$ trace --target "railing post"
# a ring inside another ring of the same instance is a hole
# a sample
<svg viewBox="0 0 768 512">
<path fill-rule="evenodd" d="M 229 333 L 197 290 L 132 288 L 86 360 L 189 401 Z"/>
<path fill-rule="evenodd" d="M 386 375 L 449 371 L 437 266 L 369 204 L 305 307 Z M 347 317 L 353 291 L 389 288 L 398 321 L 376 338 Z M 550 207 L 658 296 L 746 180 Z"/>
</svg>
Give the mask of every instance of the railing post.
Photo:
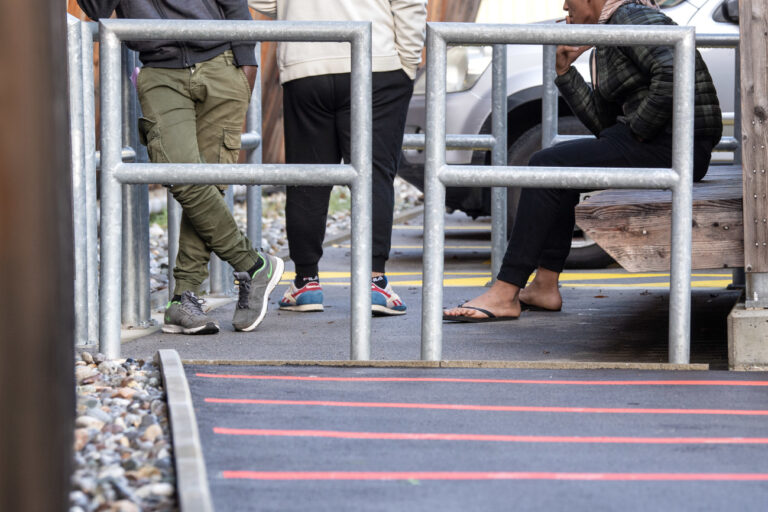
<svg viewBox="0 0 768 512">
<path fill-rule="evenodd" d="M 68 14 L 67 19 L 67 43 L 70 117 L 69 118 L 71 157 L 70 162 L 73 205 L 85 205 L 85 172 L 83 87 L 81 37 L 80 21 Z M 73 213 L 74 262 L 75 266 L 74 294 L 75 330 L 74 337 L 76 346 L 88 344 L 87 273 L 88 259 L 86 241 L 86 212 L 84 208 L 74 207 Z"/>
<path fill-rule="evenodd" d="M 543 45 L 543 67 L 542 72 L 543 86 L 542 109 L 542 136 L 541 145 L 543 149 L 552 146 L 558 134 L 558 91 L 555 84 L 556 72 L 555 68 L 556 58 L 556 45 Z"/>
<path fill-rule="evenodd" d="M 247 217 L 247 235 L 254 248 L 262 248 L 262 186 L 247 186 L 246 191 Z M 246 118 L 246 132 L 250 134 L 263 134 L 262 119 L 262 101 L 261 66 L 259 64 L 249 107 Z M 263 160 L 263 137 L 261 137 L 257 147 L 246 150 L 246 162 L 250 164 L 261 164 Z M 261 64 L 261 43 L 257 43 L 255 50 L 257 61 Z"/>
<path fill-rule="evenodd" d="M 507 45 L 493 45 L 492 80 L 492 110 L 493 136 L 495 140 L 492 156 L 492 166 L 507 166 Z M 492 249 L 491 266 L 492 282 L 496 280 L 506 250 L 507 240 L 507 216 L 507 187 L 493 187 L 492 192 Z"/>
<path fill-rule="evenodd" d="M 149 228 L 148 184 L 140 185 L 123 185 L 123 229 L 122 302 L 122 324 L 134 326 L 145 326 L 150 322 L 149 294 Z M 140 145 L 138 131 L 139 106 L 135 88 L 129 79 L 138 63 L 137 54 L 123 45 L 122 51 L 123 61 L 122 87 L 123 117 L 122 121 L 123 129 L 122 142 L 124 146 L 133 148 L 136 155 L 136 162 L 140 161 Z"/>
<path fill-rule="evenodd" d="M 446 69 L 446 42 L 429 23 L 427 29 L 426 137 L 424 184 L 425 189 L 424 218 L 424 235 L 421 346 L 421 360 L 436 361 L 442 359 L 442 320 L 441 316 L 443 292 L 445 187 L 440 180 L 439 174 L 445 163 L 446 129 L 445 121 Z"/>
<path fill-rule="evenodd" d="M 100 350 L 109 359 L 118 358 L 120 353 L 121 303 L 121 271 L 122 209 L 121 184 L 115 177 L 115 172 L 121 164 L 121 101 L 119 77 L 121 73 L 120 40 L 101 22 L 100 29 L 101 147 L 101 273 Z"/>
<path fill-rule="evenodd" d="M 689 141 L 693 141 L 695 69 L 695 30 L 689 27 L 687 36 L 675 45 L 673 114 L 673 139 L 672 164 L 679 177 L 678 182 L 673 191 L 671 246 L 670 314 L 669 327 L 669 362 L 676 364 L 688 364 L 690 359 L 691 266 L 693 160 L 693 148 Z"/>
<path fill-rule="evenodd" d="M 93 55 L 94 51 L 92 26 L 98 26 L 92 22 L 80 22 L 82 50 L 82 78 L 84 150 L 85 205 L 86 227 L 85 237 L 86 251 L 87 302 L 88 316 L 88 327 L 87 344 L 92 345 L 98 344 L 99 334 L 99 320 L 100 312 L 98 257 L 98 211 L 96 165 L 96 126 L 95 119 L 96 115 L 94 85 L 95 78 L 94 74 Z"/>
<path fill-rule="evenodd" d="M 372 39 L 372 27 L 370 23 L 362 34 L 358 33 L 352 45 L 351 54 L 351 102 L 352 108 L 351 133 L 356 134 L 351 141 L 351 162 L 357 173 L 357 177 L 351 188 L 352 211 L 351 292 L 351 360 L 369 360 L 371 355 L 370 339 L 371 327 L 371 304 L 372 210 L 372 81 L 371 73 L 372 67 L 371 51 Z"/>
<path fill-rule="evenodd" d="M 174 295 L 175 283 L 175 279 L 173 273 L 173 269 L 178 255 L 180 226 L 182 211 L 181 205 L 175 199 L 170 189 L 167 192 L 167 224 L 168 246 L 168 290 L 169 302 Z"/>
</svg>

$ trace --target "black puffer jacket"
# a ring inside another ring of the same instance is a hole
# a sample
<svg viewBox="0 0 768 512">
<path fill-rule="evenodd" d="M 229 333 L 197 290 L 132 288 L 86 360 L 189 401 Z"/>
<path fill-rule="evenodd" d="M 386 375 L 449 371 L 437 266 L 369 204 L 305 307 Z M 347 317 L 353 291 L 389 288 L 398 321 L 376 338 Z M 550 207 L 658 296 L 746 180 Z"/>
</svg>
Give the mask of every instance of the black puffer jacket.
<svg viewBox="0 0 768 512">
<path fill-rule="evenodd" d="M 77 0 L 78 4 L 88 16 L 95 20 L 110 17 L 114 10 L 120 18 L 139 19 L 210 20 L 252 20 L 245 0 Z M 232 48 L 237 66 L 256 65 L 253 43 L 242 42 L 199 41 L 132 41 L 127 43 L 128 47 L 139 52 L 142 63 L 148 67 L 184 68 L 210 59 Z"/>
</svg>

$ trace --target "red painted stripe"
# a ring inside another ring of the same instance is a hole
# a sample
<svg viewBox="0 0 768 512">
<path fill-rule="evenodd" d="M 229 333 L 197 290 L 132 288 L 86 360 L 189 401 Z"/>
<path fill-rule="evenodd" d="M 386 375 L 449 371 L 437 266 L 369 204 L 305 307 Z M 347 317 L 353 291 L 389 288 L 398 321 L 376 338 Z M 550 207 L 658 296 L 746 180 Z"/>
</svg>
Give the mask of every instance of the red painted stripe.
<svg viewBox="0 0 768 512">
<path fill-rule="evenodd" d="M 556 472 L 355 472 L 337 471 L 295 472 L 241 471 L 223 471 L 222 476 L 226 479 L 269 480 L 355 480 L 359 481 L 370 480 L 560 480 L 583 481 L 737 481 L 743 482 L 756 481 L 768 481 L 768 474 L 730 473 L 578 473 Z"/>
<path fill-rule="evenodd" d="M 354 382 L 423 382 L 446 383 L 481 383 L 514 384 L 567 385 L 602 386 L 750 386 L 761 387 L 768 386 L 768 381 L 740 381 L 718 380 L 614 380 L 606 381 L 584 380 L 543 380 L 521 379 L 473 379 L 451 378 L 409 378 L 387 377 L 333 377 L 297 376 L 253 375 L 196 373 L 196 377 L 216 379 L 269 380 Z"/>
<path fill-rule="evenodd" d="M 382 408 L 420 409 L 443 410 L 474 411 L 513 412 L 544 412 L 567 413 L 599 413 L 622 414 L 671 414 L 694 415 L 732 415 L 755 416 L 768 416 L 768 410 L 731 410 L 709 409 L 668 409 L 636 408 L 600 408 L 578 407 L 528 406 L 506 406 L 484 405 L 450 404 L 408 403 L 352 402 L 325 401 L 281 400 L 240 399 L 214 398 L 205 398 L 205 403 L 264 405 L 301 405 L 335 407 Z"/>
<path fill-rule="evenodd" d="M 343 439 L 366 440 L 464 441 L 498 442 L 537 443 L 582 443 L 605 444 L 710 444 L 745 445 L 768 444 L 768 438 L 740 438 L 736 437 L 722 438 L 688 437 L 668 438 L 640 437 L 580 436 L 546 436 L 512 435 L 463 434 L 447 433 L 398 433 L 376 432 L 356 432 L 309 430 L 240 429 L 219 427 L 213 427 L 214 434 L 249 436 L 315 437 Z"/>
</svg>

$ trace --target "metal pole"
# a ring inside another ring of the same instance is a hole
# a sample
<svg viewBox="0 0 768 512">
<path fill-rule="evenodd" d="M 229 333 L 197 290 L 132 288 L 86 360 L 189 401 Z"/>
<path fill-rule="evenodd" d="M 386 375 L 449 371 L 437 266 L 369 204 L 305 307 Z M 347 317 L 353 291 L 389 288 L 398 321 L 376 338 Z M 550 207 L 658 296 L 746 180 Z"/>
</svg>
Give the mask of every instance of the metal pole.
<svg viewBox="0 0 768 512">
<path fill-rule="evenodd" d="M 247 186 L 246 191 L 247 217 L 247 235 L 253 247 L 258 249 L 262 247 L 262 186 Z M 261 66 L 258 66 L 255 83 L 246 119 L 246 132 L 258 134 L 263 133 L 262 122 L 262 99 Z M 250 164 L 261 164 L 263 160 L 263 137 L 257 147 L 246 150 L 246 161 Z M 255 50 L 257 59 L 260 64 L 261 43 L 257 43 Z"/>
<path fill-rule="evenodd" d="M 556 72 L 555 66 L 556 62 L 556 46 L 552 45 L 545 45 L 543 48 L 543 71 L 542 124 L 542 148 L 547 148 L 553 145 L 554 141 L 558 135 L 558 91 L 555 84 Z"/>
<path fill-rule="evenodd" d="M 678 184 L 673 189 L 671 249 L 670 313 L 669 326 L 669 363 L 688 364 L 690 359 L 690 323 L 691 301 L 690 289 L 692 217 L 693 147 L 695 52 L 695 33 L 693 28 L 689 28 L 686 36 L 675 45 L 674 81 L 673 152 L 673 167 L 679 174 Z"/>
<path fill-rule="evenodd" d="M 121 107 L 120 84 L 121 68 L 120 39 L 101 22 L 100 27 L 101 146 L 101 273 L 100 350 L 108 358 L 117 358 L 120 354 L 121 265 L 122 211 L 121 184 L 114 177 L 115 172 L 121 164 Z"/>
<path fill-rule="evenodd" d="M 149 222 L 148 201 L 148 186 L 144 184 L 138 185 L 123 185 L 122 201 L 123 205 L 123 254 L 122 277 L 123 282 L 122 299 L 122 324 L 136 326 L 146 325 L 149 320 L 149 243 L 148 226 Z M 130 147 L 136 151 L 140 144 L 137 123 L 139 107 L 135 89 L 129 78 L 138 64 L 137 54 L 123 45 L 122 99 L 123 103 L 122 136 L 123 146 Z"/>
<path fill-rule="evenodd" d="M 169 302 L 174 295 L 175 281 L 173 271 L 178 254 L 180 225 L 182 210 L 181 205 L 175 200 L 169 188 L 167 195 L 167 222 L 168 244 L 168 286 Z"/>
<path fill-rule="evenodd" d="M 351 139 L 351 162 L 357 173 L 357 177 L 351 187 L 352 217 L 351 286 L 351 342 L 350 357 L 354 360 L 369 360 L 371 356 L 370 338 L 371 328 L 371 293 L 370 286 L 372 263 L 372 78 L 372 25 L 367 23 L 365 30 L 356 34 L 351 49 L 351 133 L 356 135 Z"/>
<path fill-rule="evenodd" d="M 427 30 L 427 67 L 426 122 L 424 234 L 421 346 L 421 360 L 436 361 L 442 359 L 442 320 L 441 316 L 443 291 L 445 200 L 445 186 L 441 183 L 439 174 L 445 163 L 446 129 L 445 125 L 446 65 L 446 42 L 428 23 Z"/>
<path fill-rule="evenodd" d="M 493 127 L 492 131 L 495 141 L 492 153 L 492 166 L 507 166 L 507 45 L 493 45 L 492 80 L 492 119 Z M 507 246 L 507 187 L 493 187 L 492 192 L 492 241 L 491 268 L 492 282 L 496 280 Z"/>
<path fill-rule="evenodd" d="M 742 114 L 740 106 L 741 104 L 741 86 L 740 84 L 741 70 L 740 50 L 737 44 L 735 51 L 735 80 L 734 103 L 734 113 L 733 136 L 738 147 L 734 150 L 734 165 L 742 166 Z"/>
<path fill-rule="evenodd" d="M 221 260 L 216 254 L 212 254 L 209 265 L 210 272 L 209 273 L 210 293 L 213 294 L 228 296 L 233 294 L 232 277 L 233 269 L 229 264 Z M 231 186 L 226 189 L 224 195 L 225 201 L 230 212 L 232 212 L 234 207 L 234 202 L 233 187 Z"/>
<path fill-rule="evenodd" d="M 99 333 L 99 312 L 100 304 L 99 295 L 98 218 L 98 211 L 96 165 L 96 140 L 94 76 L 93 53 L 94 49 L 91 25 L 97 24 L 81 22 L 82 64 L 83 123 L 84 141 L 84 162 L 86 230 L 85 234 L 86 258 L 88 326 L 87 345 L 98 345 Z"/>
<path fill-rule="evenodd" d="M 79 206 L 85 204 L 84 147 L 84 115 L 82 89 L 82 61 L 80 21 L 67 14 L 67 38 L 70 124 L 70 164 L 73 204 L 78 206 L 73 209 L 74 266 L 75 273 L 74 288 L 75 345 L 85 345 L 88 340 L 87 279 L 86 214 L 85 208 Z"/>
</svg>

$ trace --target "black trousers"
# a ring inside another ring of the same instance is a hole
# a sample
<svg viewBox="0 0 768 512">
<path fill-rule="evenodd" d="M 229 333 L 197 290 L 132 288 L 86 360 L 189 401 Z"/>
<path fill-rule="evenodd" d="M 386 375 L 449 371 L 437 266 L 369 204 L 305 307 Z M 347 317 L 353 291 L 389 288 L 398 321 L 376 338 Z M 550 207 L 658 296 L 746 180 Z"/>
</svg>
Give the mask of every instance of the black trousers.
<svg viewBox="0 0 768 512">
<path fill-rule="evenodd" d="M 284 84 L 284 114 L 286 163 L 309 164 L 313 163 L 332 164 L 350 161 L 350 74 L 330 74 L 297 79 Z M 394 202 L 393 182 L 399 165 L 406 115 L 413 88 L 413 82 L 402 70 L 373 73 L 372 95 L 373 117 L 372 153 L 373 157 L 372 232 L 372 271 L 383 272 L 390 252 Z M 325 232 L 331 186 L 292 186 L 287 188 L 286 207 L 286 225 L 290 256 L 294 262 L 297 274 L 305 277 L 317 275 Z"/>
<path fill-rule="evenodd" d="M 522 189 L 516 220 L 498 276 L 499 280 L 524 288 L 531 273 L 539 266 L 555 272 L 562 272 L 570 250 L 575 218 L 575 209 L 582 191 L 573 189 Z M 626 125 L 619 123 L 602 132 L 598 138 L 565 142 L 535 153 L 529 162 L 531 166 L 580 167 L 652 167 L 670 168 L 672 164 L 672 138 L 670 134 L 662 134 L 650 141 L 638 142 Z M 707 171 L 714 142 L 708 137 L 696 137 L 694 143 L 694 182 L 702 179 Z"/>
</svg>

